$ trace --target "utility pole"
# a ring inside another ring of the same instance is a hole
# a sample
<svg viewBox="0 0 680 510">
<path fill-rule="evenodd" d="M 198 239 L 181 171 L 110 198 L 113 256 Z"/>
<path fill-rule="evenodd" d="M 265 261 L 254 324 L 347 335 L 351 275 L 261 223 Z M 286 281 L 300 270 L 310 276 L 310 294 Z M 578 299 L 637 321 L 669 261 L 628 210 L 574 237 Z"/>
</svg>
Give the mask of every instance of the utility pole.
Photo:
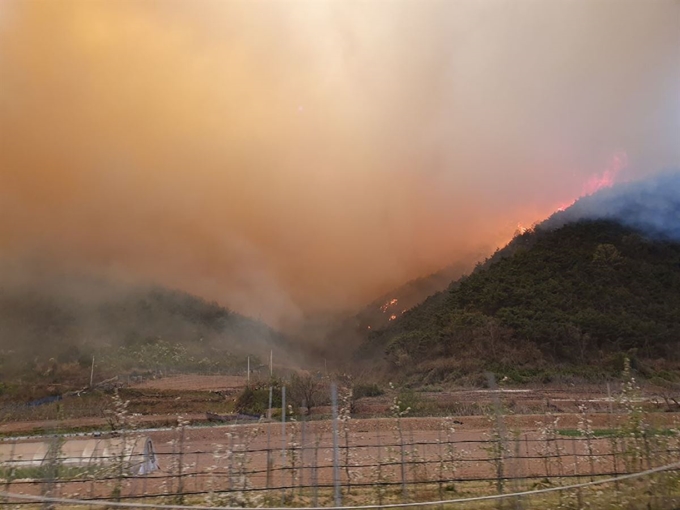
<svg viewBox="0 0 680 510">
<path fill-rule="evenodd" d="M 270 371 L 270 378 L 274 377 L 273 376 L 273 350 L 270 350 L 270 361 L 269 365 Z"/>
<path fill-rule="evenodd" d="M 247 380 L 248 386 L 250 383 L 250 358 L 248 355 L 247 360 Z"/>
<path fill-rule="evenodd" d="M 92 388 L 93 386 L 94 369 L 95 363 L 95 358 L 93 354 L 91 367 L 90 382 L 89 387 Z"/>
</svg>

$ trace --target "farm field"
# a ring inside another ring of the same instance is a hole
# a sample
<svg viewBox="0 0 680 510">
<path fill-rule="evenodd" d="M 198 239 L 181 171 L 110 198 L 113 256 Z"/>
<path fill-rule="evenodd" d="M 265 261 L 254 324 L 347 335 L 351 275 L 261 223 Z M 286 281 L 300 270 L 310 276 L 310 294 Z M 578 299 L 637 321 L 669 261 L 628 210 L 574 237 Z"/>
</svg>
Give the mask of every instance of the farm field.
<svg viewBox="0 0 680 510">
<path fill-rule="evenodd" d="M 248 379 L 244 376 L 226 375 L 210 375 L 188 374 L 183 374 L 155 379 L 150 379 L 137 383 L 130 384 L 130 387 L 138 389 L 145 389 L 191 391 L 219 391 L 230 392 L 241 389 L 246 385 Z"/>
<path fill-rule="evenodd" d="M 128 400 L 126 414 L 116 422 L 102 408 L 116 409 L 112 394 L 85 395 L 38 407 L 29 412 L 49 414 L 51 406 L 60 406 L 61 420 L 6 420 L 0 426 L 4 445 L 49 440 L 55 432 L 79 432 L 86 437 L 107 438 L 114 427 L 128 438 L 149 437 L 160 469 L 143 477 L 117 467 L 114 452 L 111 463 L 80 472 L 50 477 L 45 470 L 4 472 L 4 491 L 26 494 L 49 494 L 81 498 L 115 498 L 125 501 L 183 502 L 214 505 L 331 506 L 336 477 L 344 504 L 395 503 L 465 498 L 578 484 L 639 472 L 680 461 L 680 416 L 664 398 L 663 389 L 648 385 L 629 394 L 619 385 L 545 386 L 490 389 L 458 388 L 411 392 L 408 397 L 421 417 L 394 410 L 402 392 L 389 389 L 383 395 L 358 399 L 351 406 L 341 398 L 337 428 L 337 451 L 333 446 L 333 410 L 329 405 L 313 407 L 309 416 L 297 410 L 283 422 L 277 409 L 273 420 L 251 420 L 225 424 L 207 423 L 206 412 L 230 413 L 246 379 L 237 376 L 179 375 L 133 383 L 118 390 L 121 402 Z M 673 502 L 677 496 L 677 473 L 660 473 L 654 481 Z M 639 486 L 630 481 L 630 494 L 638 494 Z M 81 415 L 66 418 L 69 409 Z M 87 416 L 97 408 L 98 416 Z"/>
<path fill-rule="evenodd" d="M 498 398 L 506 413 L 514 416 L 556 413 L 566 416 L 579 412 L 579 406 L 584 405 L 596 417 L 614 410 L 619 385 L 612 383 L 609 387 L 605 384 L 537 386 L 500 388 L 497 392 L 478 388 L 462 388 L 410 391 L 408 405 L 414 404 L 410 415 L 425 416 L 482 416 L 489 413 Z M 137 415 L 137 419 L 144 427 L 169 426 L 175 423 L 179 414 L 192 425 L 206 422 L 206 412 L 221 413 L 232 413 L 238 395 L 246 385 L 246 376 L 182 374 L 122 384 L 118 391 L 122 399 L 129 402 L 128 411 Z M 8 435 L 70 431 L 106 430 L 110 417 L 106 415 L 112 410 L 112 393 L 96 390 L 37 406 L 23 405 L 5 405 L 0 412 L 0 435 Z M 352 417 L 361 419 L 388 416 L 396 394 L 393 390 L 379 396 L 359 398 L 353 402 Z M 658 412 L 680 411 L 680 407 L 673 399 L 669 400 L 666 389 L 647 384 L 643 386 L 637 398 L 643 407 L 654 414 Z M 313 407 L 309 419 L 316 420 L 331 417 L 331 408 L 327 404 Z"/>
<path fill-rule="evenodd" d="M 340 422 L 337 464 L 341 492 L 347 503 L 419 501 L 471 496 L 499 491 L 512 492 L 592 481 L 680 461 L 680 438 L 677 434 L 678 420 L 670 413 L 657 413 L 649 416 L 648 428 L 656 432 L 643 439 L 596 434 L 597 430 L 623 430 L 627 425 L 626 415 L 538 415 L 501 417 L 502 431 L 486 417 L 434 418 L 391 418 L 352 420 Z M 123 500 L 155 499 L 167 502 L 185 501 L 223 503 L 271 501 L 275 504 L 331 504 L 330 489 L 334 484 L 332 433 L 332 423 L 329 419 L 309 422 L 290 421 L 283 427 L 281 423 L 262 423 L 128 432 L 131 436 L 144 435 L 153 439 L 160 470 L 146 477 L 128 476 L 118 480 L 114 470 L 103 468 L 96 477 L 84 476 L 50 482 L 51 493 L 83 498 L 108 498 L 114 485 Z M 46 480 L 21 478 L 5 482 L 5 490 L 29 494 L 44 493 Z M 572 434 L 583 426 L 584 417 L 593 432 L 580 436 Z"/>
</svg>

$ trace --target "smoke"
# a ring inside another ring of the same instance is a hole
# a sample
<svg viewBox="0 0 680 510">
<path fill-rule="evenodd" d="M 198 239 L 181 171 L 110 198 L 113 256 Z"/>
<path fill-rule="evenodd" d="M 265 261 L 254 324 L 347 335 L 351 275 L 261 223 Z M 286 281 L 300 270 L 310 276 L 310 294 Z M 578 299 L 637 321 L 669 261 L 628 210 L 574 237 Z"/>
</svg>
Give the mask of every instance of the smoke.
<svg viewBox="0 0 680 510">
<path fill-rule="evenodd" d="M 286 339 L 262 323 L 247 318 L 184 292 L 137 284 L 131 281 L 104 278 L 99 274 L 73 273 L 59 275 L 36 259 L 27 263 L 5 263 L 0 272 L 0 322 L 3 326 L 0 335 L 0 357 L 8 369 L 10 365 L 33 359 L 65 356 L 70 361 L 84 353 L 101 352 L 100 348 L 113 347 L 104 351 L 110 353 L 124 345 L 137 347 L 162 340 L 171 345 L 180 344 L 191 348 L 192 357 L 211 356 L 216 351 L 227 351 L 233 355 L 259 355 L 264 359 L 273 348 L 279 360 L 289 360 L 298 354 L 294 348 L 286 343 Z"/>
<path fill-rule="evenodd" d="M 547 228 L 555 228 L 568 223 L 583 220 L 596 220 L 603 219 L 615 221 L 638 230 L 650 237 L 676 241 L 680 241 L 680 172 L 666 172 L 639 181 L 624 183 L 578 200 L 573 206 L 561 212 L 557 213 L 541 225 Z"/>
<path fill-rule="evenodd" d="M 593 175 L 600 175 L 614 155 L 625 152 L 628 164 L 617 178 L 626 180 L 680 164 L 680 57 L 679 3 L 671 0 L 635 1 L 510 2 L 495 0 L 357 2 L 353 1 L 225 2 L 219 0 L 147 2 L 28 2 L 5 0 L 0 5 L 0 246 L 5 260 L 41 259 L 51 273 L 90 272 L 139 283 L 157 283 L 186 290 L 280 326 L 316 311 L 358 307 L 401 283 L 494 248 L 510 238 L 518 222 L 530 224 L 578 197 Z"/>
</svg>

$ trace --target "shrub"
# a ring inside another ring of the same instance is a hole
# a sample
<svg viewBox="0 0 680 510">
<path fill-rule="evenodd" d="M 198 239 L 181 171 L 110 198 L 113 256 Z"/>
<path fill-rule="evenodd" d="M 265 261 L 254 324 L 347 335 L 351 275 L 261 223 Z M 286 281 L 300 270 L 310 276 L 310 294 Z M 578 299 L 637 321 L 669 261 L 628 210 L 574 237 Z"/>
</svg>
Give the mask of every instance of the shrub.
<svg viewBox="0 0 680 510">
<path fill-rule="evenodd" d="M 310 414 L 312 408 L 325 403 L 327 399 L 324 392 L 326 385 L 321 377 L 317 375 L 307 374 L 300 374 L 294 373 L 291 378 L 290 387 L 290 400 L 291 404 L 297 407 L 307 407 L 307 414 Z"/>
<path fill-rule="evenodd" d="M 241 413 L 255 415 L 266 415 L 269 403 L 269 385 L 264 384 L 247 386 L 238 396 L 235 405 L 235 410 Z M 272 408 L 280 408 L 282 404 L 281 397 L 281 385 L 277 380 L 271 383 L 272 389 Z"/>
<path fill-rule="evenodd" d="M 384 392 L 377 384 L 373 383 L 374 384 L 360 384 L 356 385 L 353 389 L 353 395 L 355 399 L 358 399 L 366 397 L 375 397 L 380 396 L 384 394 Z"/>
</svg>

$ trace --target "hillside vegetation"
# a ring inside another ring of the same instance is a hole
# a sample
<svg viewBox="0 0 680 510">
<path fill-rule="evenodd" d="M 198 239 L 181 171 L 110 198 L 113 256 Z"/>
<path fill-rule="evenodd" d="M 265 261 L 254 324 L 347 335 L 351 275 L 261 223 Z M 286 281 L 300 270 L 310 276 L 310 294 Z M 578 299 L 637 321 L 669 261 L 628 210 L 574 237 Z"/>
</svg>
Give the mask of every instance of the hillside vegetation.
<svg viewBox="0 0 680 510">
<path fill-rule="evenodd" d="M 382 358 L 387 366 L 425 382 L 478 378 L 482 371 L 491 370 L 517 381 L 541 380 L 548 381 L 561 374 L 576 374 L 590 378 L 621 372 L 624 356 L 630 356 L 639 371 L 675 381 L 674 371 L 680 364 L 680 244 L 672 241 L 647 238 L 638 231 L 610 220 L 582 220 L 552 230 L 540 227 L 517 238 L 470 275 L 451 285 L 448 290 L 434 295 L 382 331 L 374 332 L 360 351 L 360 358 Z"/>
<path fill-rule="evenodd" d="M 31 282 L 0 287 L 0 322 L 3 326 L 0 336 L 0 377 L 6 381 L 21 377 L 25 380 L 37 379 L 46 382 L 82 384 L 88 380 L 92 356 L 96 358 L 98 376 L 102 377 L 136 371 L 241 372 L 245 370 L 245 356 L 250 355 L 255 367 L 258 355 L 266 360 L 270 348 L 289 350 L 284 337 L 264 324 L 187 293 L 160 287 L 127 286 L 100 280 L 64 277 L 39 286 Z"/>
<path fill-rule="evenodd" d="M 342 363 L 351 358 L 354 351 L 367 340 L 372 332 L 387 327 L 408 310 L 421 303 L 430 296 L 444 290 L 450 285 L 451 281 L 459 278 L 473 269 L 474 263 L 470 257 L 447 266 L 436 272 L 407 282 L 375 299 L 357 312 L 326 321 L 327 330 L 322 333 L 323 342 L 308 347 L 310 357 L 316 356 L 317 359 L 330 358 L 337 362 Z M 338 351 L 337 345 L 343 345 L 343 349 Z"/>
</svg>

